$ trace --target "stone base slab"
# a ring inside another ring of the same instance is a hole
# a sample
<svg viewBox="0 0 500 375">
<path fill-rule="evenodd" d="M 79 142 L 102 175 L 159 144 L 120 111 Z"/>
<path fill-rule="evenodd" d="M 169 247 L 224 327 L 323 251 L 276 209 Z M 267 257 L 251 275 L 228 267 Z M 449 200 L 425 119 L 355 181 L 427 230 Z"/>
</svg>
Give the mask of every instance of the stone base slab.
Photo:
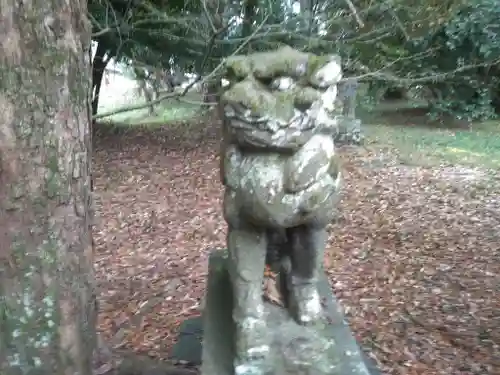
<svg viewBox="0 0 500 375">
<path fill-rule="evenodd" d="M 308 374 L 323 375 L 381 375 L 369 358 L 361 352 L 344 318 L 339 305 L 332 293 L 326 275 L 319 281 L 319 289 L 324 305 L 326 319 L 324 323 L 311 327 L 299 326 L 289 316 L 286 310 L 278 306 L 266 303 L 265 307 L 271 343 L 273 371 L 266 373 L 276 375 Z M 196 364 L 202 359 L 202 375 L 234 375 L 233 364 L 234 352 L 234 326 L 232 320 L 232 294 L 226 262 L 226 251 L 215 251 L 210 255 L 208 284 L 203 318 L 196 318 L 185 321 L 181 327 L 179 339 L 173 350 L 173 358 Z"/>
</svg>

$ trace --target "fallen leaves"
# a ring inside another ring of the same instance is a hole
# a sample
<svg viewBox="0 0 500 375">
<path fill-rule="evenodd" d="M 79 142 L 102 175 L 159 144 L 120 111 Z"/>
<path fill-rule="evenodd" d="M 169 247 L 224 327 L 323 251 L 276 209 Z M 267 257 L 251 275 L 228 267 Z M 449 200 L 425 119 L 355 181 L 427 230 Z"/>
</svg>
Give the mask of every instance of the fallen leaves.
<svg viewBox="0 0 500 375">
<path fill-rule="evenodd" d="M 332 287 L 345 310 L 350 324 L 361 344 L 379 364 L 386 375 L 475 375 L 500 374 L 500 256 L 500 214 L 499 181 L 490 178 L 487 171 L 469 171 L 455 167 L 426 168 L 400 165 L 389 149 L 376 150 L 371 148 L 341 148 L 345 180 L 338 221 L 330 227 L 330 237 L 325 259 Z M 219 178 L 217 125 L 191 124 L 150 130 L 128 130 L 122 134 L 104 135 L 97 139 L 94 167 L 98 222 L 95 229 L 97 277 L 101 293 L 99 327 L 105 337 L 116 347 L 125 347 L 160 358 L 167 358 L 181 320 L 199 313 L 206 283 L 207 257 L 212 249 L 225 247 L 225 225 L 221 211 L 221 190 Z M 279 303 L 272 277 L 267 277 L 264 291 Z"/>
<path fill-rule="evenodd" d="M 282 294 L 279 290 L 278 283 L 278 275 L 271 271 L 270 267 L 267 264 L 264 271 L 263 290 L 263 298 L 267 301 L 278 306 L 284 306 L 284 300 Z"/>
<path fill-rule="evenodd" d="M 332 226 L 330 240 L 336 250 L 329 253 L 330 275 L 334 289 L 348 312 L 349 321 L 367 348 L 377 345 L 386 349 L 373 351 L 388 374 L 492 374 L 500 371 L 498 362 L 500 337 L 496 328 L 500 322 L 499 306 L 500 234 L 494 230 L 500 223 L 491 213 L 489 206 L 494 206 L 493 212 L 500 212 L 500 201 L 495 193 L 499 186 L 491 185 L 480 193 L 472 179 L 462 179 L 462 190 L 455 189 L 456 177 L 450 179 L 450 169 L 446 167 L 436 169 L 387 165 L 376 168 L 366 168 L 363 164 L 376 155 L 345 155 L 353 165 L 358 165 L 346 179 L 340 222 Z M 493 337 L 489 343 L 478 335 L 483 330 Z M 347 225 L 349 229 L 348 242 L 343 238 Z M 470 197 L 470 191 L 475 191 L 475 198 Z M 463 346 L 464 341 L 468 341 L 473 345 Z"/>
</svg>

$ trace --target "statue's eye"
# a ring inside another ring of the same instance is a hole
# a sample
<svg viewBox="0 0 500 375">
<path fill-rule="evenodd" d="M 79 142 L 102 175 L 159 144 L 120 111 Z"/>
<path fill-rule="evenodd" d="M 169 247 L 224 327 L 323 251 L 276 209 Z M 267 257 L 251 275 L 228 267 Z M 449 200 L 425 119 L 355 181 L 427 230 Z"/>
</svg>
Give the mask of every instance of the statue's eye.
<svg viewBox="0 0 500 375">
<path fill-rule="evenodd" d="M 277 90 L 280 91 L 285 91 L 291 89 L 294 85 L 295 84 L 294 80 L 290 77 L 281 77 L 273 80 L 270 85 L 271 89 Z"/>
</svg>

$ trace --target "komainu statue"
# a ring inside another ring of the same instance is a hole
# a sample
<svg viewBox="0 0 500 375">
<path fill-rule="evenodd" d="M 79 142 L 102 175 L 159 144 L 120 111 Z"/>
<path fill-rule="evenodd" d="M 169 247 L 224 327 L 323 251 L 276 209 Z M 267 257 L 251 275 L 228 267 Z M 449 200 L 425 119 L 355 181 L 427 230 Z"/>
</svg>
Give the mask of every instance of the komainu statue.
<svg viewBox="0 0 500 375">
<path fill-rule="evenodd" d="M 322 318 L 322 307 L 317 288 L 318 273 L 322 270 L 323 255 L 327 237 L 326 226 L 333 218 L 338 199 L 341 176 L 333 142 L 337 128 L 337 121 L 333 113 L 337 91 L 337 84 L 341 78 L 340 58 L 336 56 L 318 56 L 297 51 L 289 47 L 283 47 L 275 51 L 228 58 L 226 62 L 226 78 L 230 83 L 221 100 L 224 112 L 223 139 L 221 159 L 221 176 L 225 190 L 223 208 L 228 227 L 229 272 L 234 294 L 233 317 L 236 329 L 236 344 L 235 375 L 261 373 L 252 369 L 262 368 L 270 351 L 262 296 L 263 269 L 268 259 L 278 259 L 286 272 L 285 278 L 288 292 L 287 308 L 298 324 L 305 325 L 313 324 Z"/>
</svg>

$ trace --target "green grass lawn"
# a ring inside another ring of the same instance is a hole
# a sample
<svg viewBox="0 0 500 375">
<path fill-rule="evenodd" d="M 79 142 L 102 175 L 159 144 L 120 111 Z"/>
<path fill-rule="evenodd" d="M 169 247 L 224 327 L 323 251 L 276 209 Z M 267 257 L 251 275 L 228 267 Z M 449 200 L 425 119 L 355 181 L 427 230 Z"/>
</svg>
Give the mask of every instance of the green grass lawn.
<svg viewBox="0 0 500 375">
<path fill-rule="evenodd" d="M 426 117 L 421 115 L 414 116 L 405 114 L 404 110 L 400 111 L 395 110 L 390 112 L 365 114 L 363 118 L 363 130 L 367 144 L 373 147 L 385 148 L 389 147 L 397 150 L 401 163 L 413 165 L 437 165 L 441 164 L 454 165 L 474 166 L 500 170 L 500 121 L 493 121 L 481 123 L 473 123 L 469 129 L 448 128 L 446 123 L 438 126 Z"/>
<path fill-rule="evenodd" d="M 488 168 L 500 169 L 500 122 L 491 124 L 478 124 L 472 131 L 422 128 L 403 126 L 372 124 L 364 124 L 364 131 L 367 143 L 376 146 L 384 147 L 391 146 L 398 149 L 402 161 L 408 164 L 456 164 L 474 166 L 480 166 Z"/>
<path fill-rule="evenodd" d="M 475 166 L 500 170 L 500 121 L 473 124 L 470 129 L 455 129 L 444 126 L 438 127 L 430 122 L 427 117 L 417 110 L 412 111 L 405 107 L 388 109 L 367 112 L 361 115 L 366 144 L 375 148 L 396 150 L 400 160 L 403 164 L 414 165 L 454 165 Z M 180 100 L 172 99 L 167 100 L 155 106 L 156 112 L 155 116 L 150 116 L 147 108 L 115 115 L 103 119 L 104 122 L 109 122 L 115 125 L 132 126 L 130 125 L 158 126 L 174 122 L 190 120 L 200 110 L 202 99 L 200 94 L 192 93 Z"/>
<path fill-rule="evenodd" d="M 186 120 L 192 117 L 201 109 L 202 99 L 201 95 L 197 93 L 188 93 L 186 96 L 179 99 L 168 99 L 154 106 L 156 114 L 150 115 L 148 108 L 145 108 L 121 113 L 100 119 L 103 122 L 108 122 L 118 126 L 122 125 L 126 126 L 137 125 L 159 126 L 171 122 Z M 135 102 L 127 103 L 131 105 L 143 104 L 145 100 L 139 99 Z M 101 109 L 103 113 L 117 108 L 110 107 Z M 128 104 L 117 106 L 119 107 L 125 107 Z"/>
</svg>

